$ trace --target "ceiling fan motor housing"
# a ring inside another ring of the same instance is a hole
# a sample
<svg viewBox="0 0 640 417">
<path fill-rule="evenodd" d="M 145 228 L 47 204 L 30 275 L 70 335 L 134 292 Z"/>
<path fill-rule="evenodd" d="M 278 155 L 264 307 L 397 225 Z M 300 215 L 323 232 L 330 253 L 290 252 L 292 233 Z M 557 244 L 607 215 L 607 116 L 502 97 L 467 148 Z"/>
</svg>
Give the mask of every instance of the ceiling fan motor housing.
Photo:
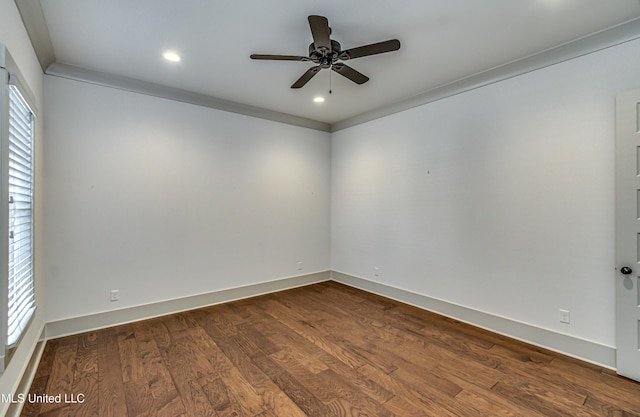
<svg viewBox="0 0 640 417">
<path fill-rule="evenodd" d="M 309 58 L 314 62 L 325 67 L 329 67 L 338 60 L 341 52 L 341 47 L 340 43 L 334 40 L 331 40 L 331 51 L 322 50 L 317 50 L 314 43 L 309 44 Z"/>
</svg>

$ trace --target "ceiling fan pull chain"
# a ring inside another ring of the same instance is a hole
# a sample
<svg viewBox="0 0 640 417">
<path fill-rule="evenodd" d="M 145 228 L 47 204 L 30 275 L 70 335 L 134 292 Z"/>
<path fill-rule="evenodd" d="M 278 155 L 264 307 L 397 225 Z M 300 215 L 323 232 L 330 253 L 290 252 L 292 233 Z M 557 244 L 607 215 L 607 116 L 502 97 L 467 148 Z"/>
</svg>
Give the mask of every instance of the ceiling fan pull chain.
<svg viewBox="0 0 640 417">
<path fill-rule="evenodd" d="M 332 75 L 330 70 L 329 73 L 329 94 L 332 94 Z"/>
</svg>

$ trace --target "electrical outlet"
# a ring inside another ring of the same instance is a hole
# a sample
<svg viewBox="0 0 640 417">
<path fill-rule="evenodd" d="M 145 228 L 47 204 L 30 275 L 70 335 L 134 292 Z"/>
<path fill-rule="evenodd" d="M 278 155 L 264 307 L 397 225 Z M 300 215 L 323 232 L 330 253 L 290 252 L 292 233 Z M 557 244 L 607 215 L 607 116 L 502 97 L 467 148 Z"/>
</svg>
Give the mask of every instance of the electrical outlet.
<svg viewBox="0 0 640 417">
<path fill-rule="evenodd" d="M 112 302 L 119 301 L 119 290 L 111 290 L 110 295 L 110 301 Z"/>
<path fill-rule="evenodd" d="M 560 316 L 560 322 L 563 323 L 570 324 L 570 311 L 568 310 L 561 309 L 559 310 Z"/>
<path fill-rule="evenodd" d="M 303 271 L 303 262 L 298 262 L 297 265 L 297 270 L 301 271 L 302 269 Z"/>
<path fill-rule="evenodd" d="M 378 267 L 374 267 L 374 276 L 378 277 L 379 275 L 380 277 L 380 268 Z"/>
</svg>

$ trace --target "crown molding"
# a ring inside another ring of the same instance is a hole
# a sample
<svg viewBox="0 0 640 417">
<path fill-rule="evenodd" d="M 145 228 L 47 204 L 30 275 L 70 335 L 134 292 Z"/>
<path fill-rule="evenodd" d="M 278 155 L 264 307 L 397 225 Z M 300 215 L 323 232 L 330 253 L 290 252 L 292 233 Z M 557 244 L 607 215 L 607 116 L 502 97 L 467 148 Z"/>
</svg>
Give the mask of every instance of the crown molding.
<svg viewBox="0 0 640 417">
<path fill-rule="evenodd" d="M 131 78 L 89 70 L 82 68 L 56 62 L 47 67 L 46 75 L 59 77 L 128 91 L 167 99 L 225 111 L 307 128 L 326 132 L 330 131 L 330 124 L 301 117 L 219 98 Z"/>
<path fill-rule="evenodd" d="M 14 0 L 28 34 L 39 62 L 45 74 L 56 76 L 163 98 L 202 106 L 282 123 L 328 132 L 331 128 L 330 124 L 289 114 L 218 98 L 181 89 L 169 87 L 131 78 L 89 70 L 57 62 L 46 21 L 40 0 Z"/>
<path fill-rule="evenodd" d="M 14 0 L 30 39 L 38 60 L 42 68 L 43 72 L 46 71 L 47 67 L 55 61 L 55 54 L 42 8 L 40 0 Z"/>
<path fill-rule="evenodd" d="M 521 75 L 640 38 L 640 18 L 636 18 L 615 26 L 557 46 L 425 91 L 399 101 L 331 124 L 206 95 L 125 77 L 93 71 L 56 62 L 54 51 L 41 5 L 41 0 L 15 0 L 41 66 L 47 74 L 150 95 L 236 113 L 327 132 L 335 132 L 380 118 Z"/>
<path fill-rule="evenodd" d="M 557 46 L 472 75 L 423 92 L 395 103 L 378 108 L 332 124 L 330 132 L 334 132 L 426 104 L 521 75 L 586 55 L 640 38 L 640 17 L 618 25 Z"/>
</svg>

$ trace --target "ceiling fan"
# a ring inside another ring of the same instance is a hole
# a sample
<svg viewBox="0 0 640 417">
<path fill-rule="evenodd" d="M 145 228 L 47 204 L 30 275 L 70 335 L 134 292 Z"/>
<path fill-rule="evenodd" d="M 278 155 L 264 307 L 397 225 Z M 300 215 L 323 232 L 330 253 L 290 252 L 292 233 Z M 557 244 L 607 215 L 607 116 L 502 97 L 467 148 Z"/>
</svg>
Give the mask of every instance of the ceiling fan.
<svg viewBox="0 0 640 417">
<path fill-rule="evenodd" d="M 394 39 L 341 51 L 341 45 L 337 41 L 330 39 L 331 30 L 326 17 L 311 15 L 308 20 L 314 42 L 309 45 L 309 56 L 277 55 L 254 54 L 250 55 L 250 59 L 263 60 L 306 61 L 310 61 L 318 65 L 308 69 L 291 87 L 295 89 L 302 87 L 322 69 L 328 68 L 358 84 L 362 84 L 368 81 L 368 77 L 349 66 L 339 61 L 345 61 L 351 59 L 394 51 L 400 48 L 400 40 Z"/>
</svg>

